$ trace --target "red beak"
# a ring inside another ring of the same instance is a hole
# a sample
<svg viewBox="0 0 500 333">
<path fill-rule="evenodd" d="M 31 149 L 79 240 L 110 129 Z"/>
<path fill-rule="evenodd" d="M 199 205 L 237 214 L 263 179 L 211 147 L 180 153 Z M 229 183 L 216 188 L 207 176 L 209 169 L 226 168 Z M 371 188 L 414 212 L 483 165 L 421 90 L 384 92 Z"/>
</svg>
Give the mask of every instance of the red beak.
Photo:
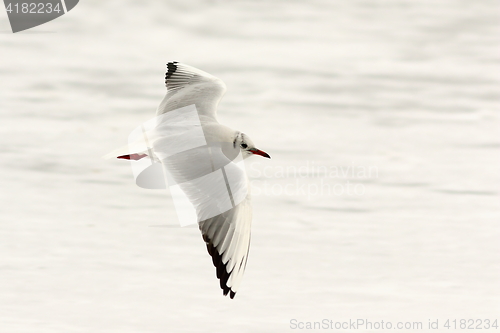
<svg viewBox="0 0 500 333">
<path fill-rule="evenodd" d="M 139 160 L 149 155 L 143 154 L 138 154 L 134 153 L 134 154 L 118 156 L 117 158 L 120 159 L 137 160 Z"/>
<path fill-rule="evenodd" d="M 258 149 L 254 148 L 253 149 L 249 149 L 250 152 L 254 154 L 262 156 L 267 158 L 271 158 L 267 153 Z"/>
</svg>

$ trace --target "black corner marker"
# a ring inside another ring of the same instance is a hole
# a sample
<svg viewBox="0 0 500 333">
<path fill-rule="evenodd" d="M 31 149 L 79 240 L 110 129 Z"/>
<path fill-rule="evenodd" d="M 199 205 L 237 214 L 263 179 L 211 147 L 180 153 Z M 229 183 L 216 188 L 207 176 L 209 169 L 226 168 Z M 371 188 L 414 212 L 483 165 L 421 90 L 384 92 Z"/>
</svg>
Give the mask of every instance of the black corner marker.
<svg viewBox="0 0 500 333">
<path fill-rule="evenodd" d="M 45 0 L 37 2 L 30 2 L 18 0 L 4 0 L 4 3 L 11 27 L 13 33 L 20 32 L 43 24 L 53 20 L 65 14 L 74 8 L 77 4 L 79 0 Z"/>
</svg>

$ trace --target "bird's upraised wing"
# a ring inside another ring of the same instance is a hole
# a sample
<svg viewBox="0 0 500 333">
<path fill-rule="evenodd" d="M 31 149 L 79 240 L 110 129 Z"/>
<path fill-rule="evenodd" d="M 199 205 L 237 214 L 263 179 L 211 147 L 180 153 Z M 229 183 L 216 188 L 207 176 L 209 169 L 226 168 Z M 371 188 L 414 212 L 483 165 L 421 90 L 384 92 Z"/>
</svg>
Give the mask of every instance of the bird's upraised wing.
<svg viewBox="0 0 500 333">
<path fill-rule="evenodd" d="M 200 116 L 206 116 L 211 118 L 216 121 L 216 109 L 219 102 L 227 89 L 223 81 L 212 75 L 190 66 L 177 62 L 169 62 L 167 65 L 167 71 L 165 77 L 165 81 L 167 89 L 167 93 L 157 110 L 157 116 L 179 108 L 194 104 Z"/>
</svg>

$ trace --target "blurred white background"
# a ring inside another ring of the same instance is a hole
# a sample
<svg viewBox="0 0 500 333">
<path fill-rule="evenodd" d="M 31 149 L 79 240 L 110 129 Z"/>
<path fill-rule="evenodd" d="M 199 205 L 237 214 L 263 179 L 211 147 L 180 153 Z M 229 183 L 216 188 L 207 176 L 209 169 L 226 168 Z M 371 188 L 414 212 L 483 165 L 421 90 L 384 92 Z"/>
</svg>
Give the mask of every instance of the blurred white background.
<svg viewBox="0 0 500 333">
<path fill-rule="evenodd" d="M 12 35 L 6 12 L 0 9 L 0 185 L 0 332 L 288 332 L 291 318 L 303 321 L 365 319 L 397 322 L 499 317 L 499 292 L 500 76 L 500 4 L 496 1 L 423 0 L 283 1 L 108 1 L 86 0 L 58 20 Z M 128 162 L 99 158 L 126 143 L 129 132 L 153 115 L 164 94 L 164 63 L 174 60 L 195 66 L 224 80 L 229 89 L 218 110 L 221 122 L 250 134 L 257 146 L 272 155 L 272 160 L 253 158 L 248 166 L 255 192 L 252 243 L 245 279 L 234 301 L 222 296 L 210 258 L 197 228 L 179 228 L 169 191 L 139 189 L 134 183 Z M 345 170 L 376 169 L 370 176 L 314 173 L 319 170 Z M 334 185 L 345 186 L 358 185 L 358 194 L 328 193 Z"/>
</svg>

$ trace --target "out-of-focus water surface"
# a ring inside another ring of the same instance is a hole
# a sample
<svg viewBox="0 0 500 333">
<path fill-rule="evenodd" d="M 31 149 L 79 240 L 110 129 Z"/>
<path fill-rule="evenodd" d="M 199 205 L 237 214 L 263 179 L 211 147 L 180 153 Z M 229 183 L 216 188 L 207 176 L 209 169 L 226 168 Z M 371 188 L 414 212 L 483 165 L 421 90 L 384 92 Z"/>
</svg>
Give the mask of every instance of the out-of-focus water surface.
<svg viewBox="0 0 500 333">
<path fill-rule="evenodd" d="M 499 202 L 500 4 L 496 1 L 404 1 L 400 0 L 300 1 L 84 1 L 60 19 L 24 32 L 12 35 L 6 14 L 0 17 L 0 153 L 1 210 L 0 237 L 0 332 L 289 332 L 291 321 L 350 320 L 423 321 L 425 330 L 429 319 L 493 318 L 499 314 Z M 219 108 L 219 120 L 250 135 L 258 147 L 270 153 L 272 160 L 253 158 L 248 165 L 253 187 L 254 220 L 250 257 L 242 287 L 234 300 L 222 297 L 211 262 L 197 228 L 179 228 L 169 192 L 137 188 L 127 162 L 99 158 L 125 143 L 131 130 L 152 116 L 164 93 L 164 63 L 179 60 L 223 78 L 229 89 Z"/>
</svg>

